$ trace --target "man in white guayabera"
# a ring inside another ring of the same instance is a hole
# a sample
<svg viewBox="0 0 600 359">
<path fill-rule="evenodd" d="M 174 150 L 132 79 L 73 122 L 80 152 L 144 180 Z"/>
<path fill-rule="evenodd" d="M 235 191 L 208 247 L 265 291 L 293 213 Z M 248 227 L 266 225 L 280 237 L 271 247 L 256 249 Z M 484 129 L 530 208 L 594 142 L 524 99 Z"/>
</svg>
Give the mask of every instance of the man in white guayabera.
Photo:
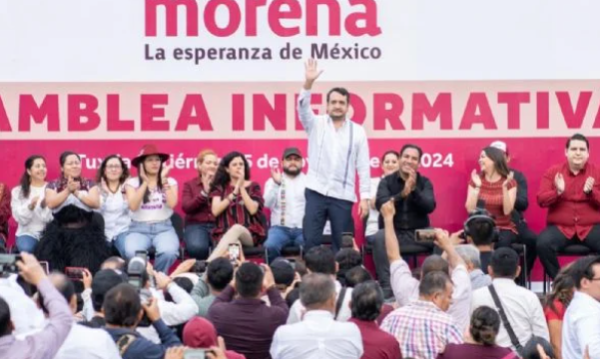
<svg viewBox="0 0 600 359">
<path fill-rule="evenodd" d="M 349 92 L 343 88 L 333 88 L 326 94 L 327 114 L 316 116 L 311 108 L 311 87 L 323 71 L 318 69 L 315 59 L 309 59 L 305 66 L 305 82 L 299 97 L 298 111 L 300 120 L 308 136 L 308 156 L 309 166 L 305 193 L 306 203 L 303 229 L 305 241 L 305 252 L 322 243 L 323 232 L 327 219 L 331 223 L 333 251 L 337 251 L 340 247 L 343 231 L 348 228 L 352 220 L 352 208 L 357 199 L 355 193 L 355 178 L 357 172 L 360 183 L 360 201 L 358 212 L 361 219 L 369 214 L 370 183 L 369 152 L 368 142 L 364 128 L 347 117 L 350 100 Z"/>
</svg>

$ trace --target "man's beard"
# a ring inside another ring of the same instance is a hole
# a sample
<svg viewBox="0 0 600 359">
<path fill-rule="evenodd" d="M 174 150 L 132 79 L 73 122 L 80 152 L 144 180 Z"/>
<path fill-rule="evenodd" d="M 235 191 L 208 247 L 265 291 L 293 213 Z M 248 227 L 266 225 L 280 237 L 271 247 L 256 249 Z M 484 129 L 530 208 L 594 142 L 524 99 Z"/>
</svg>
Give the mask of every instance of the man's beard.
<svg viewBox="0 0 600 359">
<path fill-rule="evenodd" d="M 291 177 L 294 177 L 298 175 L 301 171 L 300 167 L 292 170 L 290 168 L 284 167 L 283 170 L 283 172 L 287 175 Z"/>
</svg>

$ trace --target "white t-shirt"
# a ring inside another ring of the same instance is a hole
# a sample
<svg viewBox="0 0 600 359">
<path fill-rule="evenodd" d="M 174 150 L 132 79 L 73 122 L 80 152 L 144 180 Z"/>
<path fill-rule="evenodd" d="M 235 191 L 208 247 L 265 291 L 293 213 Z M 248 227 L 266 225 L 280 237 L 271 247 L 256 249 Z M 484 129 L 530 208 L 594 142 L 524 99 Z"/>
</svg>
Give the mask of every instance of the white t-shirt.
<svg viewBox="0 0 600 359">
<path fill-rule="evenodd" d="M 131 211 L 131 220 L 138 222 L 158 222 L 170 219 L 173 213 L 173 209 L 167 206 L 166 201 L 166 196 L 162 189 L 156 188 L 150 191 L 149 199 L 147 203 L 142 203 L 137 211 Z M 127 180 L 126 185 L 136 189 L 140 187 L 139 178 L 135 177 Z M 177 186 L 177 181 L 172 178 L 168 178 L 168 184 L 171 186 Z"/>
<path fill-rule="evenodd" d="M 379 212 L 375 209 L 369 208 L 369 215 L 365 232 L 365 236 L 370 236 L 376 234 L 379 230 L 378 220 L 379 218 Z M 371 190 L 370 194 L 372 199 L 376 197 L 377 192 L 378 188 L 381 178 L 371 178 Z"/>
</svg>

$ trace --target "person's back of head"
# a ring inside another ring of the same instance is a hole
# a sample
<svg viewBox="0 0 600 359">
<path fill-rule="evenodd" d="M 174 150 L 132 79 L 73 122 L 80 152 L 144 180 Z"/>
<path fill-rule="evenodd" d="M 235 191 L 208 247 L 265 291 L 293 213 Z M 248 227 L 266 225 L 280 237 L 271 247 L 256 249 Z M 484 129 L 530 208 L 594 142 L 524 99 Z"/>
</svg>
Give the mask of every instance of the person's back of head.
<svg viewBox="0 0 600 359">
<path fill-rule="evenodd" d="M 468 244 L 454 246 L 457 253 L 465 262 L 470 270 L 477 269 L 481 269 L 481 264 L 480 251 L 474 245 Z"/>
<path fill-rule="evenodd" d="M 114 256 L 107 258 L 101 265 L 101 270 L 108 269 L 117 270 L 123 272 L 125 271 L 125 266 L 126 262 L 121 257 L 115 256 Z"/>
<path fill-rule="evenodd" d="M 445 259 L 438 255 L 431 255 L 426 257 L 422 265 L 421 269 L 422 273 L 421 276 L 423 277 L 429 273 L 439 271 L 443 272 L 449 275 L 450 271 L 448 263 Z"/>
<path fill-rule="evenodd" d="M 107 324 L 119 327 L 135 328 L 142 317 L 142 308 L 138 290 L 128 283 L 122 283 L 111 289 L 107 292 L 104 299 L 103 308 L 104 316 Z"/>
<path fill-rule="evenodd" d="M 355 267 L 362 265 L 362 257 L 360 253 L 352 248 L 343 248 L 336 254 L 335 259 L 338 264 L 339 271 L 346 271 Z"/>
<path fill-rule="evenodd" d="M 371 280 L 357 285 L 353 290 L 352 294 L 351 307 L 352 317 L 359 320 L 373 322 L 379 317 L 384 301 L 383 291 L 378 283 Z"/>
<path fill-rule="evenodd" d="M 305 308 L 309 310 L 327 310 L 331 312 L 335 312 L 336 294 L 335 284 L 332 278 L 328 275 L 320 273 L 311 273 L 304 277 L 300 285 L 300 301 Z"/>
<path fill-rule="evenodd" d="M 522 359 L 542 359 L 537 348 L 539 344 L 546 354 L 547 358 L 552 359 L 556 358 L 552 345 L 545 339 L 541 337 L 534 336 L 527 342 L 523 349 Z"/>
<path fill-rule="evenodd" d="M 283 291 L 287 289 L 294 281 L 295 277 L 295 272 L 294 268 L 291 263 L 286 259 L 280 257 L 270 264 L 271 271 L 272 271 L 275 283 L 278 289 Z"/>
<path fill-rule="evenodd" d="M 0 337 L 3 337 L 9 335 L 13 332 L 14 328 L 11 318 L 11 314 L 9 306 L 7 302 L 0 296 Z"/>
<path fill-rule="evenodd" d="M 475 246 L 487 246 L 491 245 L 495 238 L 495 223 L 489 212 L 484 209 L 479 208 L 470 213 L 470 214 L 465 225 L 466 233 L 467 237 L 470 238 Z"/>
<path fill-rule="evenodd" d="M 66 301 L 68 303 L 71 310 L 74 315 L 77 311 L 77 298 L 74 285 L 68 277 L 61 273 L 57 272 L 54 272 L 49 275 L 49 279 L 53 285 Z M 48 315 L 49 312 L 44 303 L 44 299 L 42 294 L 40 291 L 39 296 L 39 304 L 44 314 Z"/>
<path fill-rule="evenodd" d="M 335 260 L 335 256 L 333 252 L 329 247 L 325 246 L 317 246 L 319 247 L 314 247 L 307 252 L 305 256 L 305 261 L 307 269 L 312 273 L 318 273 L 331 275 L 335 275 L 337 272 L 337 264 Z"/>
<path fill-rule="evenodd" d="M 519 259 L 519 255 L 511 248 L 502 247 L 502 248 L 495 249 L 492 255 L 488 271 L 492 278 L 506 278 L 513 279 L 517 277 L 520 272 Z"/>
<path fill-rule="evenodd" d="M 476 342 L 485 346 L 491 346 L 495 345 L 498 332 L 501 324 L 499 316 L 495 309 L 485 306 L 481 306 L 473 311 L 471 318 L 469 331 L 473 340 Z"/>
<path fill-rule="evenodd" d="M 258 298 L 261 294 L 263 286 L 264 272 L 257 264 L 250 262 L 244 262 L 237 270 L 235 274 L 235 289 L 242 298 Z"/>
<path fill-rule="evenodd" d="M 93 307 L 95 312 L 101 312 L 105 296 L 108 291 L 120 284 L 125 282 L 125 277 L 114 270 L 110 269 L 105 269 L 97 272 L 93 278 L 92 284 L 92 288 L 91 298 Z"/>
<path fill-rule="evenodd" d="M 449 309 L 452 299 L 452 295 L 453 289 L 451 280 L 448 274 L 442 271 L 433 271 L 424 275 L 419 284 L 419 295 L 421 300 L 430 301 L 434 303 L 439 308 L 445 312 Z"/>
<path fill-rule="evenodd" d="M 556 301 L 560 302 L 564 308 L 567 308 L 573 297 L 576 286 L 575 283 L 575 279 L 573 275 L 574 264 L 562 268 L 552 282 L 552 290 L 546 297 L 544 301 L 544 306 L 555 312 L 556 314 L 560 314 L 555 304 Z"/>
<path fill-rule="evenodd" d="M 215 291 L 219 292 L 226 288 L 228 284 L 232 282 L 234 270 L 232 265 L 230 261 L 226 258 L 219 257 L 215 259 L 208 264 L 206 274 L 207 272 L 207 282 L 211 288 Z"/>
<path fill-rule="evenodd" d="M 366 269 L 361 266 L 357 266 L 349 270 L 345 274 L 345 283 L 347 287 L 353 288 L 362 283 L 369 281 L 373 279 L 370 273 Z"/>
</svg>

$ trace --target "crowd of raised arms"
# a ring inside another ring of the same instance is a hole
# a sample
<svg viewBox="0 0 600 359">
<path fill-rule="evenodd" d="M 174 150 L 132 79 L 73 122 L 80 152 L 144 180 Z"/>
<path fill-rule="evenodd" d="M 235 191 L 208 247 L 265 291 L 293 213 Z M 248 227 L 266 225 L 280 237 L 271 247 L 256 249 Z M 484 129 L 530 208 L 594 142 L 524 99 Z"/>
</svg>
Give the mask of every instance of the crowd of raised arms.
<svg viewBox="0 0 600 359">
<path fill-rule="evenodd" d="M 169 359 L 196 358 L 290 358 L 447 359 L 462 358 L 509 359 L 523 358 L 600 359 L 600 256 L 600 187 L 600 169 L 589 161 L 589 141 L 579 133 L 566 140 L 565 159 L 550 167 L 541 179 L 536 203 L 547 210 L 547 227 L 537 234 L 527 226 L 528 188 L 524 174 L 511 167 L 509 151 L 505 142 L 495 141 L 481 151 L 478 170 L 473 171 L 467 184 L 464 228 L 454 234 L 431 226 L 429 216 L 436 210 L 435 184 L 419 172 L 422 149 L 413 143 L 385 152 L 381 159 L 383 177 L 370 178 L 368 138 L 363 127 L 346 117 L 351 98 L 345 88 L 332 88 L 327 94 L 327 114 L 316 116 L 310 105 L 311 88 L 321 73 L 313 59 L 306 62 L 305 81 L 298 100 L 299 118 L 308 136 L 309 171 L 302 173 L 303 155 L 295 146 L 283 150 L 280 168 L 271 168 L 271 176 L 264 185 L 253 181 L 244 153 L 219 154 L 209 149 L 200 151 L 196 162 L 198 174 L 181 185 L 170 176 L 169 156 L 150 143 L 131 161 L 132 172 L 118 155 L 105 157 L 94 179 L 82 176 L 81 157 L 69 150 L 60 154 L 60 178 L 47 180 L 46 157 L 37 154 L 27 158 L 19 185 L 11 189 L 0 182 L 0 251 L 0 306 L 0 359 L 45 358 Z M 541 300 L 526 284 L 537 257 L 552 280 L 552 291 Z M 565 266 L 560 266 L 557 254 L 574 245 L 587 255 Z M 355 202 L 365 231 L 363 250 L 356 245 L 353 210 Z M 364 268 L 362 259 L 369 252 L 374 258 L 375 274 Z M 8 236 L 8 220 L 12 217 L 17 224 L 16 234 Z M 420 254 L 420 267 L 407 263 Z M 173 210 L 180 204 L 184 219 Z"/>
</svg>

